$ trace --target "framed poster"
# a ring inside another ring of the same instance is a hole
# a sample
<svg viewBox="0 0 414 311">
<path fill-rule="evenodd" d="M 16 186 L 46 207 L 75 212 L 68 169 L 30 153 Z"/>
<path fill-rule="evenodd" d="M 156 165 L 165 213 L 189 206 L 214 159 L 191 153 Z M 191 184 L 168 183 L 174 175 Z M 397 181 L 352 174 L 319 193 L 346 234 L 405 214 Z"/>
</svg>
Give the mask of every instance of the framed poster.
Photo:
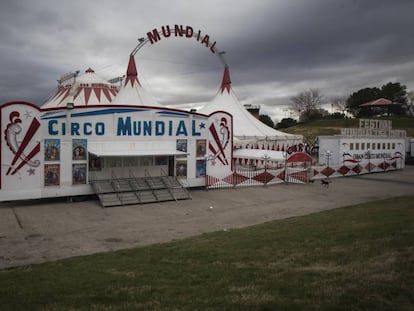
<svg viewBox="0 0 414 311">
<path fill-rule="evenodd" d="M 72 159 L 75 160 L 86 160 L 87 158 L 87 140 L 85 139 L 73 139 L 72 142 L 72 155 L 73 155 Z"/>
<path fill-rule="evenodd" d="M 187 160 L 176 160 L 176 177 L 179 178 L 186 178 L 187 176 Z"/>
<path fill-rule="evenodd" d="M 204 139 L 200 140 L 196 140 L 196 157 L 205 157 L 206 151 L 206 140 Z"/>
<path fill-rule="evenodd" d="M 59 161 L 60 159 L 60 139 L 45 139 L 44 142 L 44 160 L 47 161 Z"/>
<path fill-rule="evenodd" d="M 72 164 L 72 183 L 75 184 L 86 184 L 87 174 L 87 167 L 86 163 L 82 163 L 78 164 Z"/>
<path fill-rule="evenodd" d="M 44 185 L 47 186 L 59 186 L 60 184 L 60 164 L 45 164 L 44 167 Z"/>
<path fill-rule="evenodd" d="M 187 140 L 185 139 L 177 139 L 176 142 L 176 150 L 184 152 L 187 152 Z"/>
<path fill-rule="evenodd" d="M 198 178 L 207 176 L 206 175 L 206 160 L 202 159 L 204 160 L 196 160 L 196 177 Z"/>
</svg>

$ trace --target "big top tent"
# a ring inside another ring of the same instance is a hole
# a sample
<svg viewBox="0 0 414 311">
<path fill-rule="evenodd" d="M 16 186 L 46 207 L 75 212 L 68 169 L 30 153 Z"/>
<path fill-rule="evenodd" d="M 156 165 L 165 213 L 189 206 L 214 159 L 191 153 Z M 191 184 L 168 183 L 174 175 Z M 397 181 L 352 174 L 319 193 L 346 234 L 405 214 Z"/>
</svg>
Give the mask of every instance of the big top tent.
<svg viewBox="0 0 414 311">
<path fill-rule="evenodd" d="M 140 105 L 145 106 L 160 107 L 161 105 L 148 93 L 146 91 L 141 85 L 138 78 L 138 74 L 134 58 L 134 55 L 131 54 L 129 60 L 125 82 L 119 91 L 112 104 L 117 105 Z"/>
<path fill-rule="evenodd" d="M 241 146 L 249 144 L 262 143 L 277 145 L 285 147 L 296 144 L 301 143 L 303 138 L 301 135 L 294 135 L 282 132 L 272 128 L 266 125 L 252 115 L 238 100 L 231 86 L 231 82 L 229 69 L 227 66 L 224 70 L 223 78 L 221 86 L 215 98 L 198 111 L 199 113 L 207 114 L 218 110 L 225 111 L 233 115 L 234 129 L 234 143 Z"/>
</svg>

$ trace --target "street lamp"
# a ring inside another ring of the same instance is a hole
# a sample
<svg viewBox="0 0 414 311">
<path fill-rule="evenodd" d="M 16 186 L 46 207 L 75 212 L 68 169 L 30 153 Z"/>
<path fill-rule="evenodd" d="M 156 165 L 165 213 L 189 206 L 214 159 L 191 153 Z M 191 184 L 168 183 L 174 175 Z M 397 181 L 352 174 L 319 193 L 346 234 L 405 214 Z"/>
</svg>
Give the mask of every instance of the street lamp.
<svg viewBox="0 0 414 311">
<path fill-rule="evenodd" d="M 330 163 L 330 159 L 332 155 L 332 152 L 330 150 L 326 150 L 325 152 L 325 156 L 327 160 L 327 167 L 329 167 Z"/>
<path fill-rule="evenodd" d="M 209 184 L 209 177 L 207 169 L 208 167 L 208 162 L 213 160 L 215 159 L 214 155 L 211 155 L 211 154 L 205 157 L 205 166 L 206 182 L 206 190 L 208 190 Z"/>
<path fill-rule="evenodd" d="M 368 158 L 368 172 L 370 172 L 371 168 L 371 164 L 370 160 L 371 156 L 370 157 L 371 153 L 371 152 L 368 148 L 367 152 Z"/>
<path fill-rule="evenodd" d="M 270 158 L 270 156 L 266 154 L 263 157 L 263 158 L 265 162 L 264 169 L 265 169 L 264 172 L 265 180 L 264 185 L 267 185 L 267 162 Z"/>
</svg>

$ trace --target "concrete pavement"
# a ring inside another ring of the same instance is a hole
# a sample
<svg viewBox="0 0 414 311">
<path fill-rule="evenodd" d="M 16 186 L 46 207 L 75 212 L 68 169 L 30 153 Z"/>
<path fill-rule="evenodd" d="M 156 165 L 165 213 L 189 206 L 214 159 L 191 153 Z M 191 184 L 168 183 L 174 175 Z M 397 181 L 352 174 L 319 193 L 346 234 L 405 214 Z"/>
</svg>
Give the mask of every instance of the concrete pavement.
<svg viewBox="0 0 414 311">
<path fill-rule="evenodd" d="M 63 199 L 10 202 L 0 203 L 0 269 L 16 266 L 46 262 L 70 257 L 110 251 L 164 242 L 214 231 L 243 227 L 277 219 L 308 214 L 354 204 L 380 199 L 414 194 L 414 166 L 408 166 L 404 170 L 333 179 L 328 189 L 317 182 L 305 185 L 295 184 L 282 184 L 265 187 L 258 187 L 212 190 L 191 190 L 192 200 L 117 207 L 102 209 L 97 200 L 70 203 Z"/>
</svg>

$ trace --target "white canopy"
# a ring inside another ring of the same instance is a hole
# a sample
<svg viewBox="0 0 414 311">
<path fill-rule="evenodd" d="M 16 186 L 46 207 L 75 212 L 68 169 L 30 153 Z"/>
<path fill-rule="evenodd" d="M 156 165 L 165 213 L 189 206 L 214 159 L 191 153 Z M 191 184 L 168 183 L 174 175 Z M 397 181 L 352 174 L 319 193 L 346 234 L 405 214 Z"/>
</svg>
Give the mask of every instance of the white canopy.
<svg viewBox="0 0 414 311">
<path fill-rule="evenodd" d="M 259 141 L 281 141 L 291 144 L 299 143 L 303 140 L 301 135 L 294 135 L 282 132 L 272 128 L 266 125 L 262 122 L 254 117 L 238 100 L 231 87 L 230 75 L 228 67 L 226 67 L 224 73 L 222 85 L 218 93 L 213 100 L 198 111 L 199 113 L 209 114 L 215 111 L 226 111 L 233 115 L 233 136 L 240 141 L 250 140 Z"/>
<path fill-rule="evenodd" d="M 233 158 L 250 159 L 268 160 L 275 161 L 284 161 L 286 158 L 286 152 L 280 151 L 269 150 L 255 149 L 246 149 L 243 148 L 239 149 L 235 149 L 233 152 Z"/>
</svg>

